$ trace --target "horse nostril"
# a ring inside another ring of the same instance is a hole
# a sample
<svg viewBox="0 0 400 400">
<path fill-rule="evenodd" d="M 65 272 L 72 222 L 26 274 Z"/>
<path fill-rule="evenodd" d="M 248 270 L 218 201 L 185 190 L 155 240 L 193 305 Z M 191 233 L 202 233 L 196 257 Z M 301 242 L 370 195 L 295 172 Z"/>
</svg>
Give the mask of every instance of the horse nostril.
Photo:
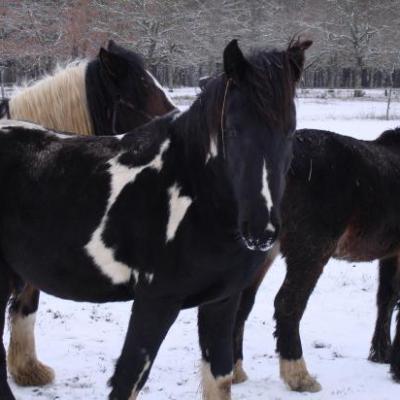
<svg viewBox="0 0 400 400">
<path fill-rule="evenodd" d="M 241 236 L 244 243 L 246 247 L 250 250 L 264 251 L 268 251 L 272 246 L 276 240 L 278 235 L 279 228 L 269 223 L 266 229 L 262 232 L 258 232 L 250 228 L 250 224 L 246 221 L 241 224 Z"/>
</svg>

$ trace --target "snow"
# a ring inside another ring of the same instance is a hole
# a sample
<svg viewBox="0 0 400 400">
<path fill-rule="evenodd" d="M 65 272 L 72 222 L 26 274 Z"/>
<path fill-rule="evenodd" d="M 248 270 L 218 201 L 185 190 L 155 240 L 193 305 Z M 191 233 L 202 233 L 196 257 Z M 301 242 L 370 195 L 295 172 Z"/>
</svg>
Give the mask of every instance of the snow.
<svg viewBox="0 0 400 400">
<path fill-rule="evenodd" d="M 257 400 L 299 400 L 303 399 L 322 400 L 338 399 L 365 400 L 391 400 L 399 398 L 400 386 L 391 380 L 388 366 L 373 364 L 367 360 L 376 314 L 377 262 L 357 264 L 330 260 L 310 300 L 301 325 L 304 355 L 310 372 L 316 375 L 323 388 L 321 392 L 314 394 L 290 392 L 280 380 L 273 331 L 273 299 L 284 277 L 285 269 L 283 259 L 275 262 L 262 285 L 253 311 L 248 322 L 245 337 L 245 367 L 251 380 L 233 387 L 233 400 Z M 57 371 L 55 384 L 39 389 L 12 387 L 18 399 L 31 400 L 38 399 L 89 400 L 106 399 L 109 391 L 106 384 L 122 346 L 132 303 L 97 305 L 64 301 L 43 294 L 37 320 L 36 334 L 39 358 Z M 148 400 L 180 400 L 201 399 L 198 370 L 200 355 L 198 347 L 196 310 L 182 311 L 164 342 L 154 365 L 149 379 L 140 398 Z M 378 96 L 372 96 L 368 99 L 322 99 L 298 98 L 298 128 L 320 128 L 354 136 L 361 139 L 373 139 L 386 129 L 400 126 L 400 102 L 393 102 L 391 110 L 394 119 L 385 121 L 386 102 Z M 189 105 L 196 89 L 186 88 L 175 90 L 171 95 L 184 109 Z"/>
</svg>

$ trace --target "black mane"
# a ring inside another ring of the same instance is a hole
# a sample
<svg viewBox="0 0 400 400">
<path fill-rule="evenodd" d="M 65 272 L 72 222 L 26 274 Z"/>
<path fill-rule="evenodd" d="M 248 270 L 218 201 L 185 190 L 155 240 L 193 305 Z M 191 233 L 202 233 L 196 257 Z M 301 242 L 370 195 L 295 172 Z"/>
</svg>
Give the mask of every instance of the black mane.
<svg viewBox="0 0 400 400">
<path fill-rule="evenodd" d="M 92 121 L 94 131 L 96 135 L 103 134 L 111 134 L 112 129 L 109 121 L 111 120 L 113 111 L 113 106 L 121 96 L 120 86 L 124 86 L 123 77 L 118 77 L 119 82 L 111 82 L 101 65 L 99 57 L 88 63 L 85 80 L 88 105 Z M 140 55 L 132 51 L 127 50 L 114 44 L 112 48 L 114 53 L 119 55 L 129 62 L 129 70 L 128 72 L 131 86 L 133 86 L 134 102 L 133 106 L 139 110 L 144 110 L 149 93 L 146 82 L 150 79 L 145 68 L 144 61 Z"/>
<path fill-rule="evenodd" d="M 292 103 L 295 89 L 295 81 L 287 52 L 275 50 L 269 51 L 253 51 L 248 58 L 250 65 L 250 71 L 245 76 L 244 82 L 240 83 L 240 88 L 252 103 L 261 117 L 276 124 L 290 124 L 290 116 L 293 111 Z M 179 130 L 187 136 L 185 140 L 187 149 L 192 148 L 202 149 L 200 158 L 204 158 L 210 146 L 210 140 L 217 138 L 221 128 L 221 117 L 222 107 L 227 81 L 227 76 L 223 73 L 209 79 L 195 101 L 192 105 L 184 118 L 179 118 Z M 285 129 L 286 125 L 281 127 Z"/>
<path fill-rule="evenodd" d="M 389 130 L 384 131 L 375 141 L 378 145 L 379 144 L 390 146 L 400 146 L 400 127 L 396 127 L 396 128 Z"/>
</svg>

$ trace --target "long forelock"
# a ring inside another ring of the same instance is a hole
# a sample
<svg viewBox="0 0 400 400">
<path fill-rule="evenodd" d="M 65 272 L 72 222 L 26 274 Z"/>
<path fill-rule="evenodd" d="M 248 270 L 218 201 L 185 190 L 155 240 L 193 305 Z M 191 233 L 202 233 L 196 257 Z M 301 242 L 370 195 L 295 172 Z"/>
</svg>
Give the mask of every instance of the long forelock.
<svg viewBox="0 0 400 400">
<path fill-rule="evenodd" d="M 69 63 L 66 68 L 58 65 L 53 73 L 45 76 L 40 80 L 34 83 L 30 82 L 26 82 L 22 86 L 15 88 L 15 93 L 10 101 L 10 111 L 12 119 L 18 119 L 37 123 L 51 129 L 89 135 L 93 133 L 92 130 L 86 93 L 85 80 L 86 68 L 88 64 L 86 60 L 82 60 Z"/>
<path fill-rule="evenodd" d="M 289 60 L 286 52 L 282 51 L 273 50 L 271 51 L 263 51 L 253 52 L 249 59 L 251 65 L 250 70 L 246 75 L 245 82 L 245 86 L 246 94 L 256 109 L 259 115 L 276 124 L 284 124 L 290 121 L 292 109 L 292 104 L 295 91 L 295 82 Z"/>
</svg>

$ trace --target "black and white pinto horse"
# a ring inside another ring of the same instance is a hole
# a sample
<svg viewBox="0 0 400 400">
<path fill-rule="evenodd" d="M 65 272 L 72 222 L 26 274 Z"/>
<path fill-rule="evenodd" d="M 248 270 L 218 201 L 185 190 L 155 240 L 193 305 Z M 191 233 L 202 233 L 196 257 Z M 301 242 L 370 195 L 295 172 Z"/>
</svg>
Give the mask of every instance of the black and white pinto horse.
<svg viewBox="0 0 400 400">
<path fill-rule="evenodd" d="M 230 399 L 230 383 L 233 364 L 232 347 L 233 321 L 240 291 L 253 279 L 278 234 L 280 222 L 280 204 L 285 184 L 285 176 L 291 160 L 292 140 L 296 122 L 294 101 L 295 87 L 304 64 L 304 51 L 311 43 L 296 41 L 285 51 L 257 52 L 245 59 L 235 40 L 224 51 L 224 73 L 213 80 L 188 111 L 179 114 L 175 111 L 128 134 L 117 137 L 80 137 L 57 133 L 35 126 L 3 121 L 0 137 L 0 182 L 2 189 L 0 199 L 0 270 L 3 278 L 0 282 L 0 334 L 4 328 L 5 310 L 12 291 L 26 282 L 39 289 L 60 297 L 80 301 L 102 302 L 135 298 L 125 343 L 112 378 L 110 399 L 135 399 L 146 381 L 159 347 L 180 309 L 201 305 L 199 317 L 200 340 L 205 368 L 205 399 Z M 7 383 L 5 350 L 0 346 L 0 399 L 15 399 Z"/>
<path fill-rule="evenodd" d="M 163 115 L 176 108 L 157 81 L 145 67 L 143 60 L 139 55 L 110 41 L 107 49 L 101 48 L 97 57 L 91 61 L 76 62 L 29 86 L 18 88 L 8 104 L 4 102 L 0 111 L 0 116 L 7 117 L 8 112 L 11 118 L 38 123 L 51 129 L 86 135 L 119 134 L 147 123 L 155 117 Z M 39 300 L 39 291 L 28 283 L 14 287 L 10 310 L 10 321 L 11 335 L 8 353 L 8 369 L 17 384 L 27 386 L 40 386 L 51 382 L 54 378 L 53 370 L 39 361 L 36 354 L 34 332 L 35 317 Z"/>
<path fill-rule="evenodd" d="M 286 189 L 282 203 L 282 224 L 280 238 L 280 249 L 287 265 L 286 277 L 275 299 L 275 309 L 277 349 L 280 355 L 280 370 L 282 378 L 292 390 L 316 392 L 322 387 L 308 372 L 302 354 L 299 326 L 309 298 L 327 262 L 332 257 L 353 262 L 380 260 L 379 287 L 377 296 L 378 314 L 369 359 L 376 362 L 390 363 L 391 373 L 395 381 L 400 382 L 400 318 L 398 314 L 395 338 L 391 344 L 390 326 L 393 312 L 400 295 L 400 265 L 399 261 L 400 239 L 400 128 L 384 132 L 377 140 L 364 141 L 326 131 L 305 129 L 296 132 L 293 150 L 293 159 L 287 179 Z M 243 353 L 242 348 L 244 323 L 251 310 L 257 290 L 263 278 L 279 251 L 279 243 L 270 252 L 264 265 L 250 287 L 243 291 L 235 328 L 235 381 L 240 382 L 247 378 L 242 366 Z"/>
</svg>

